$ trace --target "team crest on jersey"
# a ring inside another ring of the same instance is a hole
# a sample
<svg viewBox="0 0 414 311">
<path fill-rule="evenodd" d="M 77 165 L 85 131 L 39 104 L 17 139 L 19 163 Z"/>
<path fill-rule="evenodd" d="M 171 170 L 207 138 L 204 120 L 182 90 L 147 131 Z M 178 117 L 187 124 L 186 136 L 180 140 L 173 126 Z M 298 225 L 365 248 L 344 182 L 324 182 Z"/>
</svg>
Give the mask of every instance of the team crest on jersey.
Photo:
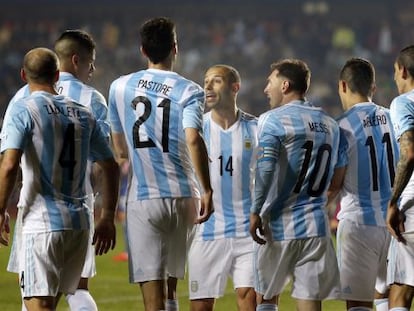
<svg viewBox="0 0 414 311">
<path fill-rule="evenodd" d="M 244 148 L 248 150 L 250 150 L 252 147 L 252 140 L 250 138 L 246 138 L 245 140 L 244 138 Z"/>
<path fill-rule="evenodd" d="M 198 290 L 198 281 L 191 281 L 191 285 L 190 288 L 191 286 L 191 291 L 193 292 L 197 292 Z"/>
</svg>

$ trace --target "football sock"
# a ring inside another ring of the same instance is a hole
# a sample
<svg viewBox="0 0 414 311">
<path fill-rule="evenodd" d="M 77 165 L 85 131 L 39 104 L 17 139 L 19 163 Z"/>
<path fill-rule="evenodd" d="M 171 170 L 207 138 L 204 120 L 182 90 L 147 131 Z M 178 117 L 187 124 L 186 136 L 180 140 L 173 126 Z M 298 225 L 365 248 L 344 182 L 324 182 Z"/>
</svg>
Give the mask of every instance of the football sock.
<svg viewBox="0 0 414 311">
<path fill-rule="evenodd" d="M 265 304 L 261 304 L 257 305 L 256 310 L 257 311 L 278 311 L 278 306 L 275 304 L 263 303 Z"/>
<path fill-rule="evenodd" d="M 81 289 L 77 289 L 75 293 L 72 295 L 68 295 L 66 296 L 66 300 L 68 303 L 71 311 L 98 311 L 97 305 L 96 304 L 94 300 L 89 291 Z"/>
<path fill-rule="evenodd" d="M 168 299 L 166 303 L 166 310 L 169 311 L 178 311 L 179 309 L 179 307 L 178 300 Z"/>
<path fill-rule="evenodd" d="M 388 311 L 388 299 L 386 298 L 382 298 L 384 299 L 376 299 L 374 300 L 375 310 L 378 311 Z"/>
</svg>

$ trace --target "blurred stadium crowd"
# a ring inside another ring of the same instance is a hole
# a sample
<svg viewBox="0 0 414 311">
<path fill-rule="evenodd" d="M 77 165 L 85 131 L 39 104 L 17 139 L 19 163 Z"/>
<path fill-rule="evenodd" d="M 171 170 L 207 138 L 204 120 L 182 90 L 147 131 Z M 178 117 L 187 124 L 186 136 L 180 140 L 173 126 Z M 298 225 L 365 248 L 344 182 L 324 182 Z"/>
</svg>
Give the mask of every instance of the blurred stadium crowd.
<svg viewBox="0 0 414 311">
<path fill-rule="evenodd" d="M 296 57 L 305 60 L 312 70 L 312 79 L 309 97 L 319 104 L 339 105 L 339 99 L 336 92 L 339 69 L 350 56 L 368 57 L 376 67 L 378 89 L 374 99 L 376 103 L 387 106 L 397 93 L 393 81 L 393 62 L 398 51 L 403 47 L 414 42 L 414 4 L 400 0 L 298 1 L 277 0 L 237 1 L 231 0 L 179 1 L 155 0 L 146 2 L 127 0 L 52 1 L 48 0 L 30 1 L 17 0 L 3 2 L 0 17 L 0 114 L 3 115 L 9 100 L 23 83 L 20 79 L 19 72 L 24 54 L 35 46 L 53 47 L 54 41 L 63 30 L 73 28 L 83 28 L 93 35 L 97 43 L 96 71 L 91 84 L 107 96 L 110 82 L 119 76 L 145 67 L 144 59 L 139 54 L 138 26 L 150 16 L 168 16 L 176 21 L 179 35 L 178 41 L 179 55 L 176 71 L 202 84 L 204 72 L 211 64 L 224 63 L 237 67 L 242 77 L 242 89 L 239 96 L 239 105 L 247 111 L 257 115 L 267 109 L 267 100 L 263 92 L 270 65 L 273 61 L 287 57 Z"/>
</svg>

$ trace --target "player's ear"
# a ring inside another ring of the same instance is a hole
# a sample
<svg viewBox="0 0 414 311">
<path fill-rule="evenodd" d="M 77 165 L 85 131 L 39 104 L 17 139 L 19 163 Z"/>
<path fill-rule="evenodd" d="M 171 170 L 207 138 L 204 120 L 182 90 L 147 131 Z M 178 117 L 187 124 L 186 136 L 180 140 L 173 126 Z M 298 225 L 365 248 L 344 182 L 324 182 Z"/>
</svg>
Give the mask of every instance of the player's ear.
<svg viewBox="0 0 414 311">
<path fill-rule="evenodd" d="M 60 72 L 58 69 L 55 73 L 54 80 L 55 84 L 59 79 Z"/>
<path fill-rule="evenodd" d="M 347 89 L 347 85 L 345 81 L 343 80 L 339 80 L 338 85 L 338 90 L 341 92 L 346 93 Z"/>
<path fill-rule="evenodd" d="M 240 89 L 240 83 L 236 82 L 235 82 L 233 83 L 232 84 L 232 92 L 237 93 Z"/>
<path fill-rule="evenodd" d="M 71 61 L 73 65 L 77 67 L 79 63 L 80 59 L 80 58 L 78 54 L 73 54 L 71 58 Z"/>
<path fill-rule="evenodd" d="M 26 73 L 25 72 L 23 68 L 21 68 L 20 72 L 20 76 L 23 81 L 27 83 Z"/>
<path fill-rule="evenodd" d="M 143 54 L 146 58 L 147 56 L 147 54 L 144 48 L 142 47 L 144 46 L 140 46 L 140 50 L 141 54 Z"/>
</svg>

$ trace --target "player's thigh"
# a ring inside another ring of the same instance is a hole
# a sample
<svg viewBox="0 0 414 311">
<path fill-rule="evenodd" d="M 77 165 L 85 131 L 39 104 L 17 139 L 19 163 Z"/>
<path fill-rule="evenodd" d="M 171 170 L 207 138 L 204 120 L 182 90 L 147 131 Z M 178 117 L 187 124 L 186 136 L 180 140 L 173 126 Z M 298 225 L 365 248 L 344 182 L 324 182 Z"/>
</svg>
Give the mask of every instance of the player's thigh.
<svg viewBox="0 0 414 311">
<path fill-rule="evenodd" d="M 59 292 L 66 293 L 72 293 L 76 290 L 85 258 L 88 239 L 88 230 L 79 230 L 75 231 L 61 231 L 42 233 L 22 233 L 22 248 L 19 266 L 20 279 L 23 297 L 44 296 L 48 296 L 55 297 Z"/>
<path fill-rule="evenodd" d="M 253 242 L 250 236 L 243 238 L 234 238 L 230 239 L 232 246 L 232 261 L 230 273 L 235 289 L 240 288 L 248 288 L 254 287 L 253 259 Z"/>
<path fill-rule="evenodd" d="M 188 256 L 189 287 L 190 291 L 189 295 L 191 300 L 206 298 L 218 298 L 224 294 L 225 288 L 230 270 L 232 260 L 230 248 L 230 240 L 226 239 L 219 239 L 208 241 L 194 240 L 191 245 Z"/>
<path fill-rule="evenodd" d="M 297 257 L 293 274 L 292 297 L 299 299 L 310 300 L 335 299 L 339 297 L 339 274 L 335 251 L 332 241 L 329 237 L 315 237 L 296 241 L 297 245 L 295 246 L 300 252 Z"/>
<path fill-rule="evenodd" d="M 187 261 L 188 248 L 190 244 L 191 234 L 193 226 L 199 200 L 192 198 L 177 198 L 172 200 L 172 217 L 170 227 L 171 231 L 166 234 L 166 240 L 168 244 L 167 267 L 169 276 L 175 277 L 180 279 L 184 278 L 186 261 Z"/>
<path fill-rule="evenodd" d="M 341 286 L 341 296 L 343 300 L 370 301 L 374 299 L 376 282 L 380 293 L 386 291 L 386 254 L 388 251 L 389 239 L 389 235 L 386 228 L 382 227 L 361 225 L 349 220 L 341 220 L 338 225 L 337 236 L 337 255 L 340 274 Z"/>
<path fill-rule="evenodd" d="M 387 283 L 390 284 L 396 283 L 408 285 L 414 287 L 414 233 L 405 233 L 404 236 L 407 242 L 406 244 L 396 241 L 393 237 L 391 240 L 388 257 Z"/>
<path fill-rule="evenodd" d="M 253 266 L 255 286 L 256 292 L 262 295 L 264 299 L 268 300 L 281 293 L 288 282 L 293 271 L 296 260 L 296 252 L 290 252 L 292 241 L 268 241 L 265 245 L 254 244 Z"/>
</svg>

